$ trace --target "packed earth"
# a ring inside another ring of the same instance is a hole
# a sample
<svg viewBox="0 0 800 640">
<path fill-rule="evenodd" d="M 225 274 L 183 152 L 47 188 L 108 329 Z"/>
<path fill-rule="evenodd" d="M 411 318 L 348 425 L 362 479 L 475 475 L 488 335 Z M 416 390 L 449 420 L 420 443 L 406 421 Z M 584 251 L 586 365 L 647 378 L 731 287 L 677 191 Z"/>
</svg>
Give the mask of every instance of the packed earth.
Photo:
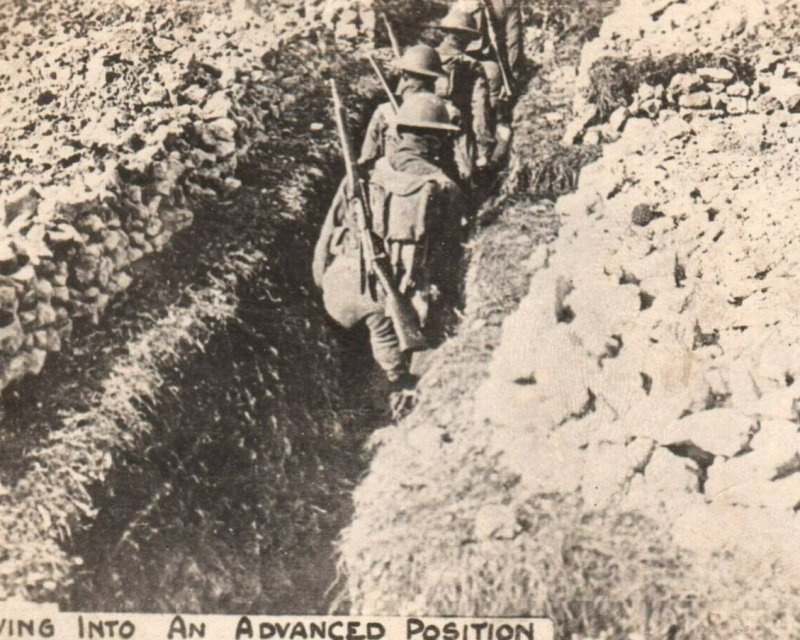
<svg viewBox="0 0 800 640">
<path fill-rule="evenodd" d="M 367 57 L 392 58 L 381 12 L 390 13 L 404 47 L 430 37 L 424 26 L 438 8 L 426 0 L 187 1 L 13 2 L 1 7 L 0 200 L 0 379 L 4 410 L 0 446 L 0 595 L 104 610 L 510 616 L 547 615 L 563 639 L 791 638 L 799 623 L 800 333 L 794 228 L 800 133 L 800 2 L 786 0 L 524 0 L 526 66 L 514 108 L 507 164 L 484 190 L 465 249 L 458 321 L 440 346 L 426 354 L 410 414 L 392 421 L 386 406 L 387 387 L 371 360 L 364 334 L 345 332 L 326 316 L 311 274 L 313 243 L 343 172 L 326 82 L 338 79 L 351 130 L 360 134 L 383 95 Z"/>
</svg>

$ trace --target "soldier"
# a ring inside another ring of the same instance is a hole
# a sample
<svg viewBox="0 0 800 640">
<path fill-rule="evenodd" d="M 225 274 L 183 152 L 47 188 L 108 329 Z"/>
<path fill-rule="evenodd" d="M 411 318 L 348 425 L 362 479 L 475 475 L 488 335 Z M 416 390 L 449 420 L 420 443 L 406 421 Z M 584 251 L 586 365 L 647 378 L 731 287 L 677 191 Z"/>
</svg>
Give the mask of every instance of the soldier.
<svg viewBox="0 0 800 640">
<path fill-rule="evenodd" d="M 455 5 L 459 9 L 474 16 L 480 33 L 480 38 L 469 46 L 468 51 L 482 61 L 492 61 L 497 64 L 491 41 L 485 11 L 480 3 L 484 1 L 492 18 L 499 45 L 499 52 L 512 75 L 512 81 L 518 78 L 524 59 L 522 19 L 522 12 L 520 0 L 458 0 Z"/>
<path fill-rule="evenodd" d="M 369 227 L 388 255 L 397 290 L 411 302 L 421 323 L 430 334 L 430 303 L 452 303 L 456 284 L 453 268 L 460 249 L 460 220 L 462 199 L 458 185 L 445 175 L 438 164 L 452 143 L 450 138 L 460 130 L 451 123 L 444 102 L 433 94 L 415 93 L 407 95 L 396 117 L 397 143 L 386 156 L 377 161 L 368 181 L 369 200 L 372 217 Z M 397 413 L 407 408 L 415 379 L 409 372 L 409 354 L 402 352 L 392 319 L 387 313 L 384 299 L 379 289 L 376 296 L 361 285 L 363 272 L 360 267 L 359 236 L 355 229 L 352 201 L 346 198 L 344 182 L 330 209 L 315 249 L 313 270 L 316 284 L 323 289 L 323 299 L 329 314 L 347 329 L 364 320 L 369 330 L 373 356 L 392 384 L 392 409 Z"/>
<path fill-rule="evenodd" d="M 511 131 L 510 127 L 512 94 L 515 82 L 519 76 L 523 62 L 523 54 L 522 8 L 520 0 L 457 0 L 454 6 L 459 9 L 474 16 L 481 37 L 469 44 L 466 50 L 481 63 L 487 76 L 495 135 L 497 144 L 494 151 L 493 162 L 499 162 L 507 153 L 510 143 Z M 490 19 L 497 45 L 497 51 L 493 44 Z"/>
<path fill-rule="evenodd" d="M 444 69 L 450 74 L 446 88 L 440 85 L 440 94 L 448 97 L 460 114 L 462 121 L 462 132 L 456 144 L 455 157 L 461 179 L 466 183 L 470 182 L 475 168 L 486 167 L 491 156 L 495 143 L 492 112 L 487 77 L 480 63 L 466 53 L 467 46 L 480 36 L 474 16 L 452 7 L 448 14 L 435 27 L 446 34 L 438 50 Z"/>
<path fill-rule="evenodd" d="M 431 46 L 420 44 L 407 49 L 395 65 L 401 74 L 395 93 L 401 100 L 408 94 L 422 92 L 434 93 L 437 79 L 446 78 L 439 55 Z M 391 125 L 395 116 L 393 105 L 387 101 L 377 107 L 371 119 L 366 131 L 359 159 L 360 164 L 373 163 L 387 154 L 387 147 L 396 143 L 396 136 Z"/>
<path fill-rule="evenodd" d="M 487 78 L 491 110 L 491 125 L 495 134 L 495 145 L 492 160 L 494 164 L 499 164 L 509 151 L 511 139 L 511 126 L 512 112 L 510 107 L 509 96 L 505 93 L 501 70 L 499 64 L 491 60 L 481 60 Z"/>
</svg>

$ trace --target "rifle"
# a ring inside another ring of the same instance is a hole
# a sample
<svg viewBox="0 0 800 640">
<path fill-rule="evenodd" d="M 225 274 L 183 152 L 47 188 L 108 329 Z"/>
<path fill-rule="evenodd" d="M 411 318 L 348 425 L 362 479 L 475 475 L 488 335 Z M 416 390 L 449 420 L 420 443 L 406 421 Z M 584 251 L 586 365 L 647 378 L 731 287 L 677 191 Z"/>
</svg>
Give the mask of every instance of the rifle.
<svg viewBox="0 0 800 640">
<path fill-rule="evenodd" d="M 494 23 L 494 13 L 486 0 L 479 0 L 480 7 L 483 12 L 491 45 L 498 63 L 500 70 L 504 88 L 509 97 L 513 97 L 513 91 L 510 80 L 510 71 L 507 66 L 507 61 L 501 54 L 499 46 L 497 34 Z"/>
<path fill-rule="evenodd" d="M 392 272 L 385 252 L 377 249 L 375 239 L 368 225 L 367 216 L 371 217 L 366 181 L 360 174 L 358 167 L 353 159 L 353 155 L 344 117 L 344 111 L 334 79 L 330 83 L 334 105 L 334 113 L 346 169 L 347 191 L 358 198 L 354 208 L 359 235 L 361 251 L 366 264 L 367 274 L 373 274 L 383 290 L 386 298 L 386 311 L 392 320 L 401 351 L 421 350 L 427 348 L 427 342 L 420 328 L 418 318 L 410 302 L 399 293 L 392 279 Z"/>
<path fill-rule="evenodd" d="M 386 27 L 388 35 L 395 58 L 400 58 L 402 54 L 398 39 L 390 22 L 385 12 L 381 14 L 382 19 Z"/>
<path fill-rule="evenodd" d="M 371 53 L 369 56 L 369 60 L 384 90 L 395 113 L 400 109 L 396 98 L 390 87 L 386 78 L 378 62 Z"/>
</svg>

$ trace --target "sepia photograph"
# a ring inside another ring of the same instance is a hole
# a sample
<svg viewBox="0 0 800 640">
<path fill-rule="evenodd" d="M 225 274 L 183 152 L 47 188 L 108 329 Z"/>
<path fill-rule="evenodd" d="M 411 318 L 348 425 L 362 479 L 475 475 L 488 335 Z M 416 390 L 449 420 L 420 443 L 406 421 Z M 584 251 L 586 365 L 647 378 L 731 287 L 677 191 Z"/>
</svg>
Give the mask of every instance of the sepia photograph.
<svg viewBox="0 0 800 640">
<path fill-rule="evenodd" d="M 0 638 L 279 640 L 789 640 L 800 635 L 800 283 L 800 239 L 792 221 L 800 205 L 800 0 L 0 0 Z"/>
</svg>

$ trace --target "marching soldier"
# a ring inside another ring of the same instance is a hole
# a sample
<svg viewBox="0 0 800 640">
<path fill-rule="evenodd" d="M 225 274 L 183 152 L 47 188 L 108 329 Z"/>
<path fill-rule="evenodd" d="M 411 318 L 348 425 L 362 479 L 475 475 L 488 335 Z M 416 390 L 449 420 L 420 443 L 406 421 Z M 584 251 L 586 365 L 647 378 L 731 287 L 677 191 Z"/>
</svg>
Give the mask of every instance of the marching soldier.
<svg viewBox="0 0 800 640">
<path fill-rule="evenodd" d="M 481 61 L 491 61 L 498 65 L 502 63 L 496 59 L 499 55 L 509 74 L 513 83 L 518 77 L 524 60 L 521 0 L 458 0 L 455 5 L 459 9 L 474 16 L 480 35 L 479 39 L 470 44 L 467 50 Z M 489 18 L 496 35 L 498 50 L 495 54 L 490 31 Z"/>
<path fill-rule="evenodd" d="M 508 151 L 510 140 L 511 105 L 515 88 L 515 83 L 521 69 L 523 49 L 521 6 L 519 0 L 457 0 L 454 6 L 475 18 L 480 37 L 468 45 L 467 50 L 469 54 L 477 59 L 483 67 L 487 79 L 492 110 L 492 125 L 495 132 L 496 145 L 494 152 L 493 161 L 500 161 Z"/>
<path fill-rule="evenodd" d="M 439 55 L 431 46 L 420 44 L 407 49 L 401 58 L 394 65 L 401 73 L 395 94 L 402 101 L 406 95 L 422 92 L 434 93 L 436 81 L 442 78 L 446 78 Z M 373 163 L 387 154 L 387 148 L 395 144 L 397 140 L 392 124 L 396 115 L 394 105 L 387 101 L 377 107 L 366 130 L 359 159 L 360 164 Z"/>
<path fill-rule="evenodd" d="M 487 77 L 481 64 L 466 53 L 468 45 L 480 36 L 474 16 L 454 7 L 435 27 L 446 34 L 438 50 L 444 69 L 449 75 L 449 82 L 441 84 L 439 94 L 448 97 L 460 114 L 462 121 L 462 132 L 456 143 L 455 157 L 461 179 L 466 183 L 470 182 L 475 168 L 487 167 L 495 144 L 493 117 Z"/>
<path fill-rule="evenodd" d="M 442 99 L 428 93 L 407 94 L 396 116 L 397 144 L 390 147 L 388 155 L 378 160 L 368 178 L 369 233 L 390 266 L 391 287 L 410 304 L 419 323 L 430 334 L 430 305 L 435 302 L 448 303 L 453 301 L 456 275 L 452 269 L 460 249 L 461 192 L 455 182 L 446 176 L 438 163 L 446 155 L 458 128 L 451 123 Z M 325 306 L 330 315 L 347 329 L 364 320 L 369 330 L 373 356 L 393 386 L 393 410 L 397 413 L 407 408 L 415 380 L 409 372 L 410 353 L 402 350 L 397 317 L 388 313 L 386 289 L 364 286 L 364 248 L 357 218 L 359 206 L 343 182 L 331 206 L 315 249 L 313 269 L 315 282 L 322 288 Z"/>
</svg>

